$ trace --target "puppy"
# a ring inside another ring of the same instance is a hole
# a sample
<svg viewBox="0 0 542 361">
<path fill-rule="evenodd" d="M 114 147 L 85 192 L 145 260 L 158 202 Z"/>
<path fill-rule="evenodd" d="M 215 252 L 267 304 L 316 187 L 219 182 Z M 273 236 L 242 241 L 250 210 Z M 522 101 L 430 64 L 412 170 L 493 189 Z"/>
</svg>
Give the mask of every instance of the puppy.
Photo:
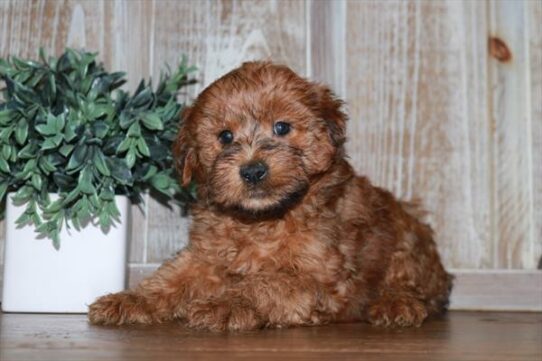
<svg viewBox="0 0 542 361">
<path fill-rule="evenodd" d="M 372 185 L 367 178 L 356 176 L 344 153 L 346 116 L 341 109 L 342 104 L 327 87 L 307 81 L 286 67 L 265 62 L 248 62 L 209 85 L 183 115 L 183 122 L 174 151 L 182 184 L 186 186 L 193 180 L 197 185 L 198 199 L 192 210 L 192 221 L 189 246 L 171 260 L 166 262 L 151 276 L 134 289 L 101 297 L 89 307 L 89 320 L 95 324 L 151 323 L 182 319 L 191 327 L 220 331 L 323 324 L 330 322 L 366 321 L 379 326 L 419 326 L 427 316 L 445 311 L 451 287 L 451 277 L 442 266 L 430 227 L 418 220 L 405 204 L 397 200 L 388 192 Z"/>
</svg>

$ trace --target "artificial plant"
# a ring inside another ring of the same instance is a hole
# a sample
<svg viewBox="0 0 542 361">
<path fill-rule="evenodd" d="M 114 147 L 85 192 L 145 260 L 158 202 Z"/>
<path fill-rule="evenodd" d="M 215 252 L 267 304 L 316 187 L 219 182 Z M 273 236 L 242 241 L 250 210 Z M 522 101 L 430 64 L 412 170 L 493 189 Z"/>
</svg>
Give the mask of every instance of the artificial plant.
<svg viewBox="0 0 542 361">
<path fill-rule="evenodd" d="M 34 225 L 38 234 L 52 239 L 55 248 L 59 248 L 59 235 L 63 226 L 79 228 L 89 222 L 97 222 L 105 232 L 118 218 L 119 212 L 114 201 L 114 195 L 126 195 L 134 202 L 140 202 L 142 193 L 148 190 L 156 190 L 170 200 L 188 201 L 191 197 L 190 191 L 179 187 L 174 171 L 171 149 L 178 127 L 179 114 L 184 104 L 177 102 L 177 93 L 191 82 L 190 74 L 195 68 L 187 66 L 185 58 L 175 70 L 162 74 L 155 90 L 149 82 L 142 80 L 133 95 L 119 88 L 125 81 L 125 72 L 108 73 L 96 59 L 96 53 L 68 49 L 59 58 L 47 57 L 42 50 L 38 61 L 24 60 L 14 57 L 0 60 L 0 77 L 5 84 L 0 102 L 0 200 L 4 199 L 8 192 L 14 192 L 13 201 L 17 204 L 26 206 L 24 214 L 16 220 L 19 226 Z M 51 199 L 51 193 L 58 193 L 58 200 Z"/>
</svg>

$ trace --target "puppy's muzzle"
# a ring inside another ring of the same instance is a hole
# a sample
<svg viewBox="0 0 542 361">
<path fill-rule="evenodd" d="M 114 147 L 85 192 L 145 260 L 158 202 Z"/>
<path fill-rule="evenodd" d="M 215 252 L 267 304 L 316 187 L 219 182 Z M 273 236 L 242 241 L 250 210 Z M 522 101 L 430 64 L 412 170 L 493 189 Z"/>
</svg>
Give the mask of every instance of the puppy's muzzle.
<svg viewBox="0 0 542 361">
<path fill-rule="evenodd" d="M 241 166 L 240 171 L 240 175 L 244 182 L 250 185 L 254 185 L 262 181 L 267 177 L 268 173 L 268 166 L 264 162 L 258 161 L 256 162 L 251 162 Z"/>
</svg>

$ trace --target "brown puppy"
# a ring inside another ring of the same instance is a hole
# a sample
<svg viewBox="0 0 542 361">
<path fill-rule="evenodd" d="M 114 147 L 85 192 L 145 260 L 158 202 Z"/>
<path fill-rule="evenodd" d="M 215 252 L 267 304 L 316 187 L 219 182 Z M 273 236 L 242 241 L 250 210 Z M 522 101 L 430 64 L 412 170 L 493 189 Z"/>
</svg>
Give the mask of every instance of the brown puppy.
<svg viewBox="0 0 542 361">
<path fill-rule="evenodd" d="M 342 103 L 326 87 L 304 80 L 287 67 L 261 62 L 246 63 L 211 84 L 184 113 L 184 121 L 175 150 L 182 181 L 186 186 L 192 179 L 198 184 L 198 203 L 194 206 L 189 246 L 134 289 L 102 297 L 90 306 L 89 320 L 96 324 L 150 323 L 182 318 L 192 327 L 216 330 L 239 330 L 300 325 L 316 325 L 328 322 L 366 320 L 376 325 L 393 326 L 419 326 L 428 315 L 442 312 L 446 307 L 451 287 L 451 276 L 443 269 L 429 226 L 421 222 L 387 191 L 371 185 L 366 178 L 356 176 L 345 158 L 344 149 L 346 117 L 341 110 Z"/>
</svg>

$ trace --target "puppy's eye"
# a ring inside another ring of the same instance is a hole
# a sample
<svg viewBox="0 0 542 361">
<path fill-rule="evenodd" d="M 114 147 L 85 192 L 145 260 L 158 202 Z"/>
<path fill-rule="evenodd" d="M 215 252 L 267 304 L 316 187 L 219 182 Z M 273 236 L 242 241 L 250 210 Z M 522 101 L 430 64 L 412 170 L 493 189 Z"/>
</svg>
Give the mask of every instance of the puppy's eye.
<svg viewBox="0 0 542 361">
<path fill-rule="evenodd" d="M 229 130 L 225 130 L 221 132 L 218 137 L 219 141 L 223 144 L 228 144 L 232 143 L 234 138 L 233 133 Z"/>
<path fill-rule="evenodd" d="M 289 133 L 290 131 L 290 124 L 285 122 L 280 121 L 276 123 L 275 124 L 273 130 L 275 134 L 279 136 L 283 136 Z"/>
</svg>

